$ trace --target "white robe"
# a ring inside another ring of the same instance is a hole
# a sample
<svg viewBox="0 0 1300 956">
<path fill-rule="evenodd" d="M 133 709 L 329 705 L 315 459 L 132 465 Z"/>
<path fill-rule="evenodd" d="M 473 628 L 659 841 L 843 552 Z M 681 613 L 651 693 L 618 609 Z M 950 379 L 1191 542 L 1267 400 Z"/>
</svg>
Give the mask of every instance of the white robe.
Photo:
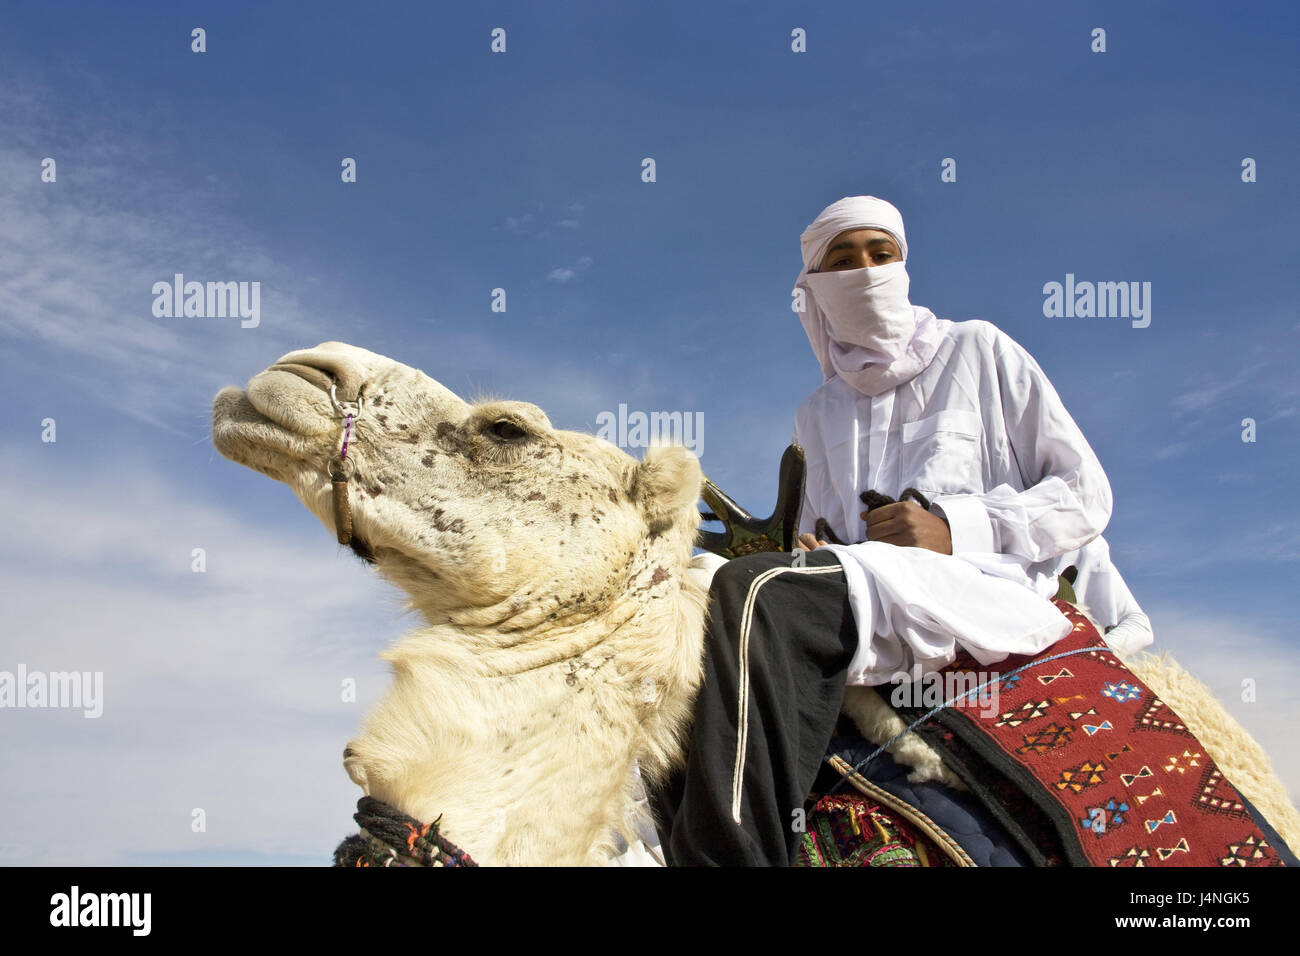
<svg viewBox="0 0 1300 956">
<path fill-rule="evenodd" d="M 1098 460 L 1035 360 L 1012 339 L 985 321 L 943 321 L 945 336 L 930 364 L 912 379 L 873 398 L 858 392 L 837 376 L 828 379 L 796 412 L 794 440 L 804 447 L 808 463 L 806 498 L 800 530 L 810 532 L 819 516 L 845 541 L 862 541 L 867 536 L 859 493 L 868 488 L 896 497 L 909 486 L 927 495 L 952 528 L 953 556 L 876 542 L 833 547 L 843 564 L 861 641 L 847 673 L 849 684 L 884 684 L 900 673 L 929 672 L 954 660 L 958 644 L 984 665 L 1014 653 L 1036 653 L 1066 635 L 1071 625 L 1051 604 L 1063 555 L 1084 548 L 1104 530 L 1112 509 L 1111 488 Z"/>
<path fill-rule="evenodd" d="M 1105 641 L 1122 656 L 1127 656 L 1152 644 L 1154 640 L 1150 620 L 1137 603 L 1119 572 L 1110 559 L 1109 546 L 1104 537 L 1099 536 L 1082 549 L 1062 556 L 1060 562 L 1062 569 L 1074 564 L 1078 571 L 1073 587 L 1078 604 L 1104 632 Z"/>
</svg>

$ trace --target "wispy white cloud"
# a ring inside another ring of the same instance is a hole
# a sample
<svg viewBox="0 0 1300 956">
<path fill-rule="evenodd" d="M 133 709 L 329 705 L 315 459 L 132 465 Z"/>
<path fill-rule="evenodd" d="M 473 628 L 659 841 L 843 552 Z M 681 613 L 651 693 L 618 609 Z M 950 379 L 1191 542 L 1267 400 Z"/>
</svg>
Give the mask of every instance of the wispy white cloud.
<svg viewBox="0 0 1300 956">
<path fill-rule="evenodd" d="M 302 290 L 314 281 L 268 251 L 254 229 L 221 211 L 217 191 L 175 181 L 156 165 L 147 177 L 140 172 L 139 155 L 166 159 L 167 141 L 141 142 L 122 132 L 132 126 L 111 116 L 69 118 L 76 136 L 49 128 L 54 107 L 38 87 L 6 87 L 0 90 L 0 208 L 0 338 L 23 348 L 42 347 L 58 357 L 54 372 L 72 388 L 141 421 L 176 431 L 176 408 L 206 401 L 226 380 L 220 369 L 263 367 L 277 355 L 319 339 L 319 326 L 301 302 Z M 154 282 L 171 281 L 176 272 L 201 281 L 258 281 L 261 285 L 261 325 L 243 329 L 239 319 L 156 318 L 152 312 Z M 48 154 L 58 162 L 56 183 L 40 182 L 40 160 Z M 264 356 L 255 366 L 246 355 Z"/>
<path fill-rule="evenodd" d="M 1294 733 L 1296 715 L 1300 713 L 1300 650 L 1247 608 L 1232 618 L 1211 616 L 1185 607 L 1156 604 L 1147 607 L 1157 641 L 1153 651 L 1167 650 L 1188 671 L 1205 682 L 1228 711 L 1249 731 L 1269 755 L 1275 771 L 1286 786 L 1294 804 L 1300 805 L 1300 741 Z M 1246 678 L 1255 682 L 1255 701 L 1242 701 L 1242 683 Z"/>
<path fill-rule="evenodd" d="M 1161 447 L 1154 452 L 1152 457 L 1156 460 L 1163 460 L 1179 456 L 1185 453 L 1191 446 L 1186 442 L 1177 442 Z"/>
<path fill-rule="evenodd" d="M 527 213 L 521 216 L 507 216 L 504 223 L 504 227 L 508 232 L 518 235 L 526 235 L 530 233 L 534 218 L 531 213 Z"/>
<path fill-rule="evenodd" d="M 314 851 L 321 863 L 352 826 L 350 815 L 360 793 L 341 770 L 341 750 L 389 682 L 377 652 L 415 623 L 400 610 L 401 596 L 334 544 L 332 538 L 303 507 L 288 532 L 278 532 L 129 463 L 106 462 L 105 473 L 116 475 L 115 502 L 108 508 L 99 486 L 16 447 L 3 449 L 14 468 L 10 494 L 24 505 L 5 517 L 23 552 L 7 551 L 0 564 L 7 586 L 5 639 L 0 649 L 0 669 L 103 672 L 103 716 L 87 720 L 79 710 L 0 709 L 0 758 L 8 783 L 0 792 L 0 819 L 25 822 L 0 836 L 0 863 L 123 865 L 139 854 L 187 853 L 191 862 L 221 862 L 231 853 L 295 855 Z M 207 833 L 191 832 L 191 811 L 197 806 L 207 813 Z M 206 574 L 190 570 L 195 547 L 206 551 Z M 356 680 L 358 702 L 343 702 L 342 681 Z M 266 493 L 292 499 L 288 490 L 266 481 Z M 242 471 L 230 463 L 233 488 Z"/>
<path fill-rule="evenodd" d="M 549 272 L 546 277 L 549 280 L 563 283 L 571 281 L 587 270 L 591 266 L 593 261 L 591 257 L 583 256 L 571 267 L 560 267 Z"/>
<path fill-rule="evenodd" d="M 531 203 L 535 211 L 506 216 L 501 225 L 493 228 L 518 236 L 540 239 L 547 239 L 552 237 L 551 227 L 566 230 L 571 230 L 581 227 L 580 215 L 585 207 L 579 203 L 570 203 L 557 221 L 553 221 L 552 226 L 542 225 L 543 212 L 547 207 L 545 203 L 535 200 Z"/>
</svg>

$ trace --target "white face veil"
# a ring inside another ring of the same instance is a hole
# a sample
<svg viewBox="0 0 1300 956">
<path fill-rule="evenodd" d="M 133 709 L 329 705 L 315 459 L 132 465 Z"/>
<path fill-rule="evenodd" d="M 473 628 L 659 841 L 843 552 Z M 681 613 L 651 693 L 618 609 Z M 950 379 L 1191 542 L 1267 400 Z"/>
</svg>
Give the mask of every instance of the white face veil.
<svg viewBox="0 0 1300 956">
<path fill-rule="evenodd" d="M 838 375 L 864 395 L 876 396 L 910 379 L 929 365 L 945 332 L 929 309 L 910 305 L 909 280 L 906 272 L 907 244 L 901 215 L 892 204 L 872 196 L 846 197 L 827 207 L 801 235 L 803 266 L 794 286 L 804 290 L 801 321 L 827 380 Z M 831 272 L 817 271 L 832 241 L 839 233 L 857 229 L 880 229 L 895 239 L 904 261 L 886 265 Z"/>
</svg>

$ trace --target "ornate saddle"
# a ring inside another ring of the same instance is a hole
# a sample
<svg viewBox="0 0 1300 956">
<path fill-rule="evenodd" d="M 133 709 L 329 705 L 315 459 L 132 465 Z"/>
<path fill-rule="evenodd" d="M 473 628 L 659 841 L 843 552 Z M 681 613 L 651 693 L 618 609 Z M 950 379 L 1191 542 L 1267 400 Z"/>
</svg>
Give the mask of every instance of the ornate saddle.
<svg viewBox="0 0 1300 956">
<path fill-rule="evenodd" d="M 701 496 L 711 511 L 701 513 L 704 520 L 718 520 L 725 529 L 721 532 L 700 530 L 697 546 L 728 559 L 766 551 L 792 551 L 795 546 L 805 491 L 806 461 L 802 447 L 792 443 L 784 452 L 779 467 L 777 502 L 772 514 L 765 518 L 756 518 L 738 504 L 712 481 L 706 477 Z"/>
</svg>

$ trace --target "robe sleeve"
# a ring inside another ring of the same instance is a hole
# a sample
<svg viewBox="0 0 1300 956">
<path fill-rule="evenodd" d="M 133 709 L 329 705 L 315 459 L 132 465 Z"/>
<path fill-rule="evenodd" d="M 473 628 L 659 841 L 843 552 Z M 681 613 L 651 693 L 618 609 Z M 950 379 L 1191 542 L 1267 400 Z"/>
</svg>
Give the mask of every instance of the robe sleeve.
<svg viewBox="0 0 1300 956">
<path fill-rule="evenodd" d="M 933 502 L 950 525 L 954 553 L 985 552 L 1013 555 L 1035 564 L 1086 545 L 1106 528 L 1112 509 L 1111 488 L 1100 463 L 1044 373 L 1032 357 L 1007 335 L 997 331 L 993 343 L 997 395 L 1014 466 L 1019 469 L 1023 492 L 1003 482 L 982 494 L 937 496 Z"/>
<path fill-rule="evenodd" d="M 1122 656 L 1127 656 L 1152 644 L 1154 639 L 1150 620 L 1137 603 L 1123 578 L 1111 560 L 1104 538 L 1100 538 L 1082 552 L 1076 565 L 1078 573 L 1073 586 L 1080 604 L 1100 628 L 1107 643 Z"/>
</svg>

